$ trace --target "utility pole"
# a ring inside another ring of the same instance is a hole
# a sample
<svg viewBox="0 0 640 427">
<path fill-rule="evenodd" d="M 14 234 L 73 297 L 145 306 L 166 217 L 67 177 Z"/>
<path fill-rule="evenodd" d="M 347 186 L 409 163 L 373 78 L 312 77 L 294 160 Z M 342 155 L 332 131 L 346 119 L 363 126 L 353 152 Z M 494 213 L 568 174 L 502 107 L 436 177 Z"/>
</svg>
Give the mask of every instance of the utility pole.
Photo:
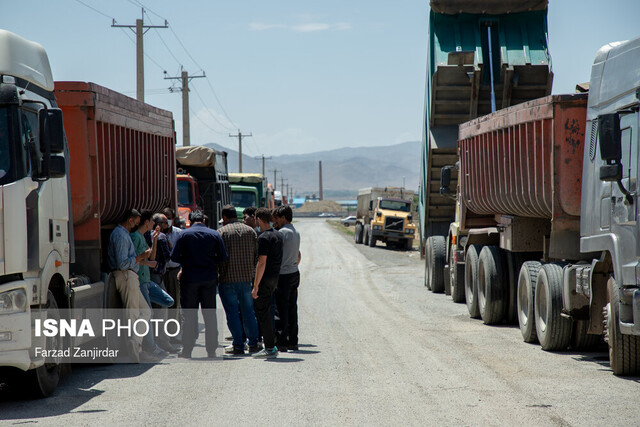
<svg viewBox="0 0 640 427">
<path fill-rule="evenodd" d="M 243 135 L 241 131 L 239 129 L 237 135 L 233 135 L 229 134 L 229 137 L 236 138 L 238 138 L 239 148 L 239 173 L 242 173 L 242 138 L 245 137 L 252 137 L 252 133 Z"/>
<path fill-rule="evenodd" d="M 284 182 L 289 180 L 287 179 L 286 181 L 282 176 L 281 174 L 281 193 L 284 194 L 285 194 L 284 191 L 285 187 L 284 189 Z"/>
<path fill-rule="evenodd" d="M 262 159 L 262 175 L 266 177 L 265 172 L 265 160 L 268 160 L 273 158 L 271 157 L 265 157 L 263 153 L 261 156 L 258 156 L 254 158 L 257 159 Z"/>
<path fill-rule="evenodd" d="M 322 201 L 323 199 L 323 188 L 322 169 L 322 161 L 319 161 L 319 200 Z"/>
<path fill-rule="evenodd" d="M 205 77 L 205 73 L 203 71 L 201 75 L 189 76 L 187 71 L 181 70 L 181 77 L 169 77 L 165 76 L 164 79 L 173 80 L 181 80 L 182 101 L 183 129 L 183 146 L 190 146 L 190 132 L 189 109 L 189 90 L 188 86 L 191 79 L 197 78 L 201 78 Z"/>
<path fill-rule="evenodd" d="M 165 19 L 165 24 L 161 26 L 151 25 L 144 25 L 143 21 L 144 19 L 144 7 L 142 10 L 142 19 L 137 19 L 135 25 L 121 25 L 117 24 L 114 18 L 111 27 L 120 28 L 128 28 L 132 30 L 135 28 L 136 40 L 136 53 L 137 75 L 137 100 L 144 102 L 144 59 L 143 36 L 150 28 L 168 28 L 168 23 Z"/>
<path fill-rule="evenodd" d="M 274 176 L 273 187 L 274 192 L 276 190 L 277 182 L 277 172 L 282 172 L 282 170 L 273 169 Z"/>
</svg>

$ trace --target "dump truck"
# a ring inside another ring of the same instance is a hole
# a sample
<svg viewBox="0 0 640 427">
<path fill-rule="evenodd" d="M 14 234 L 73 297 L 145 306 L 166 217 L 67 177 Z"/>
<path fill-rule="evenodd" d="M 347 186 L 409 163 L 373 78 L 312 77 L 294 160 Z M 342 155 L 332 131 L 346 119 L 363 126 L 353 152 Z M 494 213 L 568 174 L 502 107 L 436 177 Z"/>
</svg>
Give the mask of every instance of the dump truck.
<svg viewBox="0 0 640 427">
<path fill-rule="evenodd" d="M 408 250 L 412 248 L 416 230 L 415 226 L 412 221 L 412 210 L 413 192 L 399 187 L 389 187 L 381 188 L 372 187 L 359 190 L 357 199 L 356 220 L 354 234 L 355 244 L 363 243 L 371 247 L 375 247 L 378 241 L 383 242 L 389 247 L 394 247 Z"/>
<path fill-rule="evenodd" d="M 239 219 L 243 219 L 243 210 L 248 207 L 273 207 L 273 192 L 266 182 L 266 178 L 262 174 L 252 173 L 230 173 L 229 178 L 231 194 L 231 204 L 235 207 Z"/>
<path fill-rule="evenodd" d="M 121 301 L 108 276 L 107 249 L 110 234 L 128 208 L 157 210 L 176 206 L 176 190 L 174 144 L 174 124 L 171 112 L 153 107 L 93 83 L 77 82 L 54 82 L 46 52 L 41 46 L 7 31 L 0 31 L 0 114 L 2 174 L 0 184 L 0 378 L 10 377 L 30 394 L 44 396 L 52 394 L 60 378 L 61 364 L 58 359 L 48 359 L 34 351 L 34 344 L 48 350 L 61 350 L 65 342 L 55 337 L 34 339 L 33 314 L 44 309 L 53 320 L 65 309 L 97 309 L 121 306 Z M 75 340 L 74 345 L 83 344 L 86 337 Z"/>
<path fill-rule="evenodd" d="M 189 214 L 196 209 L 203 211 L 208 218 L 207 224 L 210 228 L 217 229 L 221 218 L 222 207 L 230 203 L 230 193 L 227 164 L 227 153 L 223 151 L 218 151 L 202 146 L 176 147 L 177 180 L 178 196 L 178 213 L 181 219 L 185 221 L 186 225 L 190 227 Z"/>
<path fill-rule="evenodd" d="M 598 51 L 592 68 L 588 94 L 554 95 L 520 104 L 462 124 L 458 133 L 459 173 L 456 194 L 459 222 L 458 239 L 449 239 L 456 256 L 453 261 L 452 291 L 458 301 L 466 302 L 470 317 L 480 317 L 487 325 L 517 320 L 524 342 L 539 342 L 543 350 L 587 349 L 601 342 L 603 334 L 609 348 L 610 365 L 615 375 L 640 375 L 640 238 L 638 219 L 638 136 L 640 99 L 640 39 L 606 45 Z M 438 267 L 434 262 L 426 268 L 435 272 Z M 445 179 L 441 186 L 447 188 L 450 183 Z"/>
<path fill-rule="evenodd" d="M 455 222 L 456 204 L 455 197 L 440 193 L 440 180 L 443 167 L 447 166 L 453 189 L 457 183 L 458 171 L 455 166 L 459 159 L 456 148 L 459 124 L 503 108 L 550 94 L 553 80 L 547 41 L 547 0 L 488 0 L 480 2 L 473 0 L 431 0 L 430 5 L 423 136 L 418 208 L 421 256 L 426 258 L 425 267 L 429 262 L 429 258 L 437 258 L 447 250 L 446 238 L 451 223 Z M 444 289 L 444 282 L 429 283 L 429 271 L 425 268 L 425 285 Z"/>
</svg>

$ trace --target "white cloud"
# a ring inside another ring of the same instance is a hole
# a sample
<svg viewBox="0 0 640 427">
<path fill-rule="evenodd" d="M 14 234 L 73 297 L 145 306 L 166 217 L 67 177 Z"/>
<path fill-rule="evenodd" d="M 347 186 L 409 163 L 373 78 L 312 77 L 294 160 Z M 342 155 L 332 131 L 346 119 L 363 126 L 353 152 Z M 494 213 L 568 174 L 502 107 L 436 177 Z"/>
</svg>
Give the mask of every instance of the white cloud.
<svg viewBox="0 0 640 427">
<path fill-rule="evenodd" d="M 324 31 L 343 31 L 352 29 L 351 24 L 344 22 L 336 23 L 332 24 L 328 23 L 313 22 L 309 23 L 293 25 L 277 24 L 269 24 L 258 22 L 249 23 L 249 29 L 252 31 L 262 31 L 274 29 L 284 29 L 296 32 L 305 33 Z"/>
</svg>

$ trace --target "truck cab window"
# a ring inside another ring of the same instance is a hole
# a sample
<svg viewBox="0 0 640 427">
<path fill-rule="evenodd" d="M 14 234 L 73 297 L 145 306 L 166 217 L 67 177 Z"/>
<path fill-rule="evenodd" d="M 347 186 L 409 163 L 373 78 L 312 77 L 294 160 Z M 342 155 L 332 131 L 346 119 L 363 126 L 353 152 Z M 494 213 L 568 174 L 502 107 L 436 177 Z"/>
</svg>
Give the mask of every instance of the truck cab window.
<svg viewBox="0 0 640 427">
<path fill-rule="evenodd" d="M 31 172 L 30 161 L 30 156 L 27 154 L 30 153 L 30 146 L 33 146 L 38 143 L 38 135 L 37 131 L 38 127 L 38 119 L 36 111 L 26 110 L 22 110 L 22 121 L 21 144 L 22 144 L 21 151 L 21 156 L 20 158 L 24 173 L 24 177 Z"/>
</svg>

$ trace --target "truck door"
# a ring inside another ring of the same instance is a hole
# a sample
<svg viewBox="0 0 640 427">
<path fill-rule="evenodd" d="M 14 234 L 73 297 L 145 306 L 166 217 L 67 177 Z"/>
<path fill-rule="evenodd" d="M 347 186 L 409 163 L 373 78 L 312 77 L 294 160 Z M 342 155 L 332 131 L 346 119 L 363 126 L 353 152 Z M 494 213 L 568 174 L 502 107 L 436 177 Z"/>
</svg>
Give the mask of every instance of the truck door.
<svg viewBox="0 0 640 427">
<path fill-rule="evenodd" d="M 633 194 L 634 201 L 632 204 L 628 202 L 616 183 L 612 183 L 611 204 L 612 208 L 611 213 L 611 219 L 613 231 L 617 234 L 624 231 L 616 228 L 629 226 L 634 228 L 626 231 L 634 232 L 637 223 L 638 207 L 638 198 L 636 194 L 638 178 L 638 112 L 622 115 L 620 120 L 622 153 L 623 176 L 622 183 L 624 187 Z"/>
</svg>

